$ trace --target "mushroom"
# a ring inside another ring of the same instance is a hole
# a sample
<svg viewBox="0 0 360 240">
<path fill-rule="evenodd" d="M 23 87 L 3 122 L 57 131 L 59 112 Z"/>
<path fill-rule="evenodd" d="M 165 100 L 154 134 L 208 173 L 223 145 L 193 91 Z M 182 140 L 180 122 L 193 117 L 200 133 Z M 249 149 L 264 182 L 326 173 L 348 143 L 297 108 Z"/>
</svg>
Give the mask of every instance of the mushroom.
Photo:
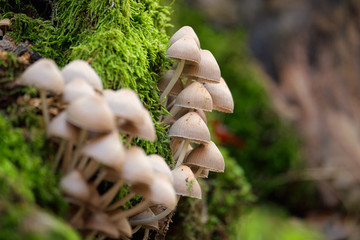
<svg viewBox="0 0 360 240">
<path fill-rule="evenodd" d="M 64 79 L 65 83 L 66 84 L 67 84 L 71 81 L 76 78 L 81 78 L 85 80 L 95 89 L 100 92 L 102 92 L 103 88 L 102 82 L 99 76 L 95 71 L 86 61 L 80 60 L 75 60 L 67 64 L 63 69 L 62 67 L 61 73 Z"/>
<path fill-rule="evenodd" d="M 169 41 L 169 45 L 171 45 L 182 37 L 186 35 L 191 36 L 195 41 L 199 49 L 200 49 L 200 42 L 197 35 L 196 34 L 192 27 L 188 26 L 182 26 L 178 31 L 173 34 Z"/>
<path fill-rule="evenodd" d="M 81 78 L 74 78 L 73 80 L 65 85 L 63 95 L 63 102 L 67 104 L 68 104 L 79 98 L 86 96 L 95 95 L 95 92 L 92 86 L 89 85 L 87 81 Z"/>
<path fill-rule="evenodd" d="M 225 166 L 224 158 L 219 150 L 216 146 L 214 142 L 213 143 L 212 141 L 207 144 L 201 144 L 199 145 L 191 151 L 187 157 L 184 162 L 184 164 L 191 166 L 198 166 L 199 168 L 195 174 L 196 178 L 197 177 L 202 173 L 203 169 L 207 169 L 211 171 L 218 172 L 224 172 Z"/>
<path fill-rule="evenodd" d="M 169 138 L 177 138 L 181 140 L 185 141 L 181 149 L 180 155 L 175 168 L 181 165 L 184 158 L 190 142 L 201 143 L 206 143 L 210 142 L 210 134 L 208 129 L 205 123 L 202 119 L 197 113 L 193 112 L 189 112 L 175 122 L 171 127 L 169 131 Z"/>
<path fill-rule="evenodd" d="M 74 168 L 80 155 L 80 151 L 84 141 L 85 141 L 88 131 L 91 131 L 97 133 L 109 133 L 115 129 L 115 120 L 113 114 L 111 110 L 102 97 L 98 95 L 84 97 L 72 102 L 66 110 L 67 116 L 67 121 L 81 129 L 78 140 L 76 149 L 71 163 L 70 170 Z"/>
<path fill-rule="evenodd" d="M 106 236 L 112 238 L 116 238 L 116 239 L 120 237 L 120 233 L 118 229 L 115 225 L 110 219 L 108 215 L 102 212 L 99 211 L 97 212 L 92 213 L 88 220 L 85 222 L 84 229 L 87 229 L 93 231 L 88 235 L 87 239 L 92 239 L 96 234 L 98 232 L 105 235 Z"/>
<path fill-rule="evenodd" d="M 6 18 L 5 18 L 1 20 L 0 23 L 0 32 L 4 34 L 2 35 L 5 35 L 7 31 L 9 26 L 10 26 L 10 19 Z"/>
<path fill-rule="evenodd" d="M 165 90 L 167 85 L 169 84 L 171 79 L 175 72 L 175 70 L 167 70 L 164 75 L 158 83 L 158 87 L 160 92 L 162 93 Z M 184 88 L 184 87 L 181 81 L 176 81 L 175 84 L 168 94 L 168 96 L 172 96 L 176 97 Z"/>
<path fill-rule="evenodd" d="M 182 76 L 189 77 L 196 80 L 200 82 L 219 83 L 220 81 L 221 76 L 221 72 L 219 67 L 215 58 L 210 51 L 206 50 L 200 50 L 201 58 L 201 62 L 197 65 L 186 65 L 183 70 L 182 75 Z"/>
<path fill-rule="evenodd" d="M 187 87 L 182 91 L 179 94 L 176 98 L 175 103 L 171 110 L 170 111 L 170 116 L 169 116 L 164 119 L 164 123 L 168 123 L 174 115 L 175 116 L 182 108 L 191 109 L 201 110 L 204 111 L 211 112 L 213 107 L 211 96 L 204 86 L 200 83 L 195 81 Z"/>
<path fill-rule="evenodd" d="M 49 121 L 49 116 L 47 108 L 46 97 L 46 91 L 54 92 L 58 94 L 62 93 L 64 86 L 64 81 L 62 76 L 57 66 L 53 60 L 49 59 L 40 59 L 25 70 L 22 76 L 20 77 L 19 84 L 24 85 L 30 85 L 36 87 L 39 91 L 41 99 L 42 105 L 42 109 L 45 125 L 47 129 Z"/>
<path fill-rule="evenodd" d="M 213 100 L 213 109 L 222 112 L 228 113 L 232 113 L 234 108 L 234 103 L 232 95 L 224 79 L 220 77 L 220 82 L 219 84 L 205 83 L 204 85 L 205 87 L 209 92 Z"/>
<path fill-rule="evenodd" d="M 152 230 L 159 230 L 159 228 L 158 221 L 152 221 L 154 222 L 147 223 L 143 225 L 139 225 L 137 228 L 137 230 L 141 227 L 145 229 L 145 231 L 143 239 L 148 239 L 149 231 Z M 130 222 L 132 220 L 140 220 L 150 218 L 155 216 L 155 215 L 151 210 L 150 208 L 149 208 L 144 211 L 130 218 Z M 137 231 L 133 231 L 134 234 Z"/>
<path fill-rule="evenodd" d="M 166 57 L 180 61 L 178 64 L 176 69 L 169 83 L 163 92 L 160 97 L 161 103 L 171 90 L 180 76 L 182 72 L 186 62 L 189 64 L 199 64 L 201 59 L 200 51 L 199 50 L 194 39 L 190 36 L 185 35 L 170 46 L 166 53 Z"/>
</svg>

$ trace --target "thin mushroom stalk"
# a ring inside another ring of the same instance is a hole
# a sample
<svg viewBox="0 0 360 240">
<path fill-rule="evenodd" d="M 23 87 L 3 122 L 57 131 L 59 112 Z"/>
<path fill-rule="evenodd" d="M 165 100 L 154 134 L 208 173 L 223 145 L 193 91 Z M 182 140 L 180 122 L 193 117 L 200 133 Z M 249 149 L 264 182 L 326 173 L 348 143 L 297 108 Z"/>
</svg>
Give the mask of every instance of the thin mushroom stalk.
<svg viewBox="0 0 360 240">
<path fill-rule="evenodd" d="M 186 155 L 186 154 L 188 147 L 189 143 L 190 145 L 190 141 L 188 140 L 184 140 L 183 139 L 184 143 L 181 150 L 179 157 L 176 164 L 175 168 L 179 167 L 182 163 Z"/>
<path fill-rule="evenodd" d="M 85 140 L 87 136 L 87 130 L 85 129 L 81 129 L 81 130 L 78 141 L 75 152 L 73 156 L 73 158 L 70 165 L 69 170 L 70 171 L 75 168 L 76 165 L 81 153 L 81 149 Z"/>
<path fill-rule="evenodd" d="M 131 192 L 124 197 L 118 201 L 112 204 L 106 208 L 107 211 L 114 210 L 121 206 L 122 206 L 127 202 L 133 198 L 136 194 L 133 192 Z"/>
<path fill-rule="evenodd" d="M 43 112 L 44 121 L 46 129 L 47 129 L 49 122 L 49 114 L 47 108 L 48 108 L 46 100 L 46 90 L 42 89 L 39 90 L 42 104 L 42 114 Z"/>
<path fill-rule="evenodd" d="M 101 201 L 102 202 L 101 204 L 102 208 L 106 208 L 111 202 L 122 186 L 124 182 L 124 180 L 119 180 L 102 196 Z"/>
<path fill-rule="evenodd" d="M 170 122 L 171 120 L 182 108 L 181 106 L 173 106 L 170 111 L 169 114 L 170 112 L 169 116 L 168 116 L 162 121 L 166 124 Z"/>
<path fill-rule="evenodd" d="M 162 102 L 171 90 L 180 76 L 185 64 L 185 60 L 182 59 L 177 66 L 176 71 L 175 70 L 174 74 L 169 83 L 162 94 L 161 94 L 160 98 L 160 102 Z"/>
<path fill-rule="evenodd" d="M 56 170 L 59 164 L 61 158 L 65 150 L 66 146 L 66 140 L 64 139 L 62 139 L 58 150 L 56 155 L 55 160 L 53 167 L 53 170 Z"/>
<path fill-rule="evenodd" d="M 127 217 L 135 215 L 143 211 L 149 207 L 151 203 L 150 199 L 145 199 L 145 200 L 138 204 L 134 207 L 130 209 L 126 210 L 112 216 L 111 215 L 111 220 L 114 221 L 116 221 L 122 218 L 127 218 Z"/>
</svg>

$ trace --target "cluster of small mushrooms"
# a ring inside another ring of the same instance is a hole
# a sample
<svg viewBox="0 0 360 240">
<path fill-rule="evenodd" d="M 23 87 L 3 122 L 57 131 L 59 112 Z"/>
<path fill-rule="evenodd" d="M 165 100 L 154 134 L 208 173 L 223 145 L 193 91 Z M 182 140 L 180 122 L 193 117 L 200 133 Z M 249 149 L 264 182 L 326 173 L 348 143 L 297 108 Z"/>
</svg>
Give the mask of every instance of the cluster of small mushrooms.
<svg viewBox="0 0 360 240">
<path fill-rule="evenodd" d="M 103 88 L 101 79 L 86 61 L 78 60 L 73 61 L 60 70 L 51 59 L 40 59 L 28 68 L 19 79 L 19 84 L 32 86 L 38 89 L 41 99 L 42 111 L 48 137 L 58 146 L 53 168 L 63 173 L 60 184 L 62 192 L 70 205 L 69 222 L 88 239 L 129 239 L 139 228 L 144 228 L 144 239 L 148 238 L 149 230 L 159 230 L 158 222 L 175 209 L 180 196 L 201 198 L 201 190 L 196 177 L 207 177 L 209 171 L 224 172 L 224 159 L 214 143 L 210 141 L 210 134 L 206 124 L 205 113 L 214 110 L 233 112 L 233 103 L 231 94 L 220 74 L 220 70 L 213 55 L 209 51 L 200 49 L 199 40 L 191 27 L 183 27 L 171 37 L 167 57 L 178 60 L 176 70 L 168 70 L 158 85 L 161 92 L 161 101 L 166 103 L 171 115 L 163 119 L 163 123 L 170 124 L 169 133 L 176 166 L 172 171 L 161 156 L 155 154 L 147 156 L 143 149 L 137 146 L 129 146 L 132 139 L 136 137 L 155 142 L 156 136 L 153 120 L 135 92 L 125 88 L 115 91 Z M 50 119 L 48 108 L 48 93 L 59 99 L 62 111 Z M 126 203 L 140 196 L 142 200 L 135 206 L 127 208 Z M 128 194 L 119 199 L 119 190 L 128 187 Z M 100 186 L 108 186 L 106 191 L 99 193 Z M 126 137 L 123 142 L 121 135 Z"/>
</svg>

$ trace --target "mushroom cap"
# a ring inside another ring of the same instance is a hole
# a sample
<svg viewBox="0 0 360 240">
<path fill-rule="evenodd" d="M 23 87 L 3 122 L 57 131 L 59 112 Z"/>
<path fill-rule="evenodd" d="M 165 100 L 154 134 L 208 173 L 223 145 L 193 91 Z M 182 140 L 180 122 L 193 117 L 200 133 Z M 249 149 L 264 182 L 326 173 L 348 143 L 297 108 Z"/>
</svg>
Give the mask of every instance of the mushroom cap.
<svg viewBox="0 0 360 240">
<path fill-rule="evenodd" d="M 150 208 L 149 208 L 144 211 L 138 214 L 131 217 L 131 220 L 140 220 L 150 218 L 155 216 L 155 215 L 151 210 Z M 153 230 L 159 230 L 159 228 L 158 221 L 152 221 L 154 222 L 147 223 L 142 225 L 142 227 L 147 228 Z"/>
<path fill-rule="evenodd" d="M 64 194 L 81 201 L 83 202 L 87 202 L 91 196 L 91 192 L 89 186 L 81 173 L 77 170 L 74 170 L 62 177 L 60 181 L 60 188 L 61 190 Z"/>
<path fill-rule="evenodd" d="M 65 110 L 52 119 L 52 120 L 49 124 L 47 130 L 47 136 L 50 137 L 58 137 L 69 141 L 76 142 L 78 139 L 79 133 L 79 129 L 67 122 L 67 118 Z"/>
<path fill-rule="evenodd" d="M 126 152 L 125 162 L 123 167 L 122 174 L 123 179 L 130 184 L 141 184 L 146 186 L 150 186 L 154 179 L 154 174 L 150 163 L 143 149 L 137 146 L 133 146 L 128 150 Z"/>
<path fill-rule="evenodd" d="M 185 196 L 195 198 L 201 199 L 201 195 L 202 195 L 200 186 L 193 173 L 189 167 L 184 165 L 180 165 L 180 166 L 172 171 L 173 172 L 174 180 L 174 187 L 177 195 Z"/>
<path fill-rule="evenodd" d="M 203 144 L 199 145 L 191 151 L 187 157 L 184 161 L 184 164 L 189 165 L 197 166 L 205 168 L 215 172 L 224 172 L 225 166 L 224 158 L 214 142 L 210 141 L 208 144 L 204 145 Z"/>
<path fill-rule="evenodd" d="M 126 218 L 122 218 L 118 220 L 115 223 L 116 227 L 120 233 L 121 234 L 122 234 L 130 238 L 132 235 L 132 229 L 127 219 Z"/>
<path fill-rule="evenodd" d="M 213 105 L 211 96 L 204 86 L 200 83 L 195 81 L 193 83 L 180 92 L 176 99 L 175 106 L 178 106 L 186 108 L 197 109 L 209 112 L 211 112 L 213 108 Z"/>
<path fill-rule="evenodd" d="M 125 160 L 124 161 L 125 155 L 125 151 L 122 143 L 119 136 L 118 132 L 115 130 L 110 133 L 88 141 L 82 149 L 82 154 L 90 157 L 109 167 L 116 169 L 117 171 L 121 171 Z"/>
<path fill-rule="evenodd" d="M 75 60 L 67 64 L 63 69 L 62 67 L 61 73 L 63 77 L 66 84 L 73 80 L 75 78 L 82 78 L 86 80 L 93 88 L 101 92 L 103 88 L 102 82 L 99 76 L 95 71 L 86 61 L 80 60 Z"/>
<path fill-rule="evenodd" d="M 59 94 L 63 91 L 64 87 L 64 80 L 57 66 L 53 60 L 44 58 L 37 61 L 28 67 L 24 72 L 20 78 L 19 84 L 24 85 L 30 85 L 36 87 L 36 88 L 54 92 Z"/>
<path fill-rule="evenodd" d="M 5 18 L 1 20 L 0 23 L 0 27 L 4 27 L 4 26 L 8 27 L 10 24 L 10 19 L 9 18 Z"/>
<path fill-rule="evenodd" d="M 178 31 L 173 34 L 169 41 L 169 45 L 171 45 L 175 42 L 182 37 L 186 35 L 188 35 L 192 37 L 196 43 L 199 49 L 200 49 L 200 42 L 197 35 L 193 29 L 192 27 L 188 26 L 182 26 Z"/>
<path fill-rule="evenodd" d="M 153 171 L 156 173 L 160 173 L 167 177 L 172 184 L 173 182 L 173 178 L 171 170 L 165 161 L 162 157 L 156 154 L 153 154 L 148 156 L 149 161 L 152 166 Z"/>
<path fill-rule="evenodd" d="M 160 92 L 163 92 L 169 83 L 175 71 L 173 70 L 167 70 L 164 74 L 163 76 L 158 83 L 158 87 Z M 170 96 L 174 96 L 176 97 L 184 88 L 182 82 L 179 80 L 178 80 L 170 91 L 168 95 Z"/>
<path fill-rule="evenodd" d="M 109 216 L 106 214 L 102 212 L 93 212 L 86 222 L 84 226 L 85 229 L 88 229 L 97 231 L 102 233 L 111 238 L 116 238 L 116 239 L 120 237 L 120 234 L 116 226 L 112 222 Z"/>
<path fill-rule="evenodd" d="M 130 122 L 124 122 L 119 126 L 119 130 L 123 133 L 129 134 L 145 139 L 145 140 L 154 141 L 156 140 L 156 133 L 154 124 L 149 112 L 145 109 L 144 108 L 141 112 L 142 118 L 143 116 L 143 120 L 142 124 L 138 124 Z"/>
<path fill-rule="evenodd" d="M 175 209 L 177 202 L 176 194 L 174 188 L 172 184 L 168 179 L 167 177 L 159 173 L 155 173 L 154 181 L 153 182 L 150 187 L 151 189 L 151 195 L 150 199 L 152 203 L 157 204 L 161 204 L 169 208 L 170 209 Z"/>
<path fill-rule="evenodd" d="M 186 63 L 193 64 L 199 64 L 201 60 L 200 50 L 199 49 L 195 41 L 191 36 L 185 35 L 172 44 L 168 49 L 166 53 L 166 57 L 172 59 L 180 60 L 184 60 L 188 62 Z"/>
<path fill-rule="evenodd" d="M 81 78 L 74 78 L 73 80 L 65 85 L 63 93 L 63 99 L 64 103 L 70 103 L 77 99 L 82 97 L 91 95 L 95 95 L 95 92 L 93 88 L 89 85 L 87 81 Z"/>
<path fill-rule="evenodd" d="M 201 58 L 201 62 L 197 65 L 185 65 L 183 70 L 182 75 L 186 77 L 190 77 L 200 82 L 218 83 L 220 82 L 221 72 L 217 62 L 215 58 L 210 51 L 206 50 L 200 50 Z"/>
<path fill-rule="evenodd" d="M 234 103 L 232 95 L 224 79 L 220 77 L 220 83 L 218 84 L 205 83 L 204 85 L 210 94 L 213 100 L 213 109 L 216 110 L 227 113 L 232 113 L 234 108 Z"/>
<path fill-rule="evenodd" d="M 124 119 L 133 123 L 142 124 L 144 120 L 143 113 L 144 109 L 145 109 L 140 99 L 134 90 L 123 88 L 121 90 L 115 91 L 108 89 L 103 91 L 104 98 L 110 107 L 116 117 Z"/>
<path fill-rule="evenodd" d="M 66 110 L 67 116 L 67 121 L 76 126 L 80 128 L 88 130 L 94 132 L 111 132 L 115 127 L 115 120 L 113 114 L 111 110 L 102 97 L 96 94 L 96 95 L 84 97 L 72 102 Z"/>
<path fill-rule="evenodd" d="M 182 139 L 186 139 L 197 143 L 206 143 L 210 142 L 210 133 L 205 123 L 199 115 L 195 112 L 189 112 L 177 120 L 171 127 L 169 131 L 169 137 L 174 137 Z"/>
</svg>

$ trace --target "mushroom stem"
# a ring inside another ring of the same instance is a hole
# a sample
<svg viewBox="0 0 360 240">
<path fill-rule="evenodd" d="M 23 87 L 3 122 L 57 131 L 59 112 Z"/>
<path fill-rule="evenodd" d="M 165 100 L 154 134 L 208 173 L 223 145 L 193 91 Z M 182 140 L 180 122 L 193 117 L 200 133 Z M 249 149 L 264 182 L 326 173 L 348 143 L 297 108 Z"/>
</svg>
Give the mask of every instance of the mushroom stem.
<svg viewBox="0 0 360 240">
<path fill-rule="evenodd" d="M 163 121 L 164 123 L 168 124 L 171 120 L 181 109 L 181 107 L 179 106 L 173 106 L 170 111 L 169 117 L 168 115 Z"/>
<path fill-rule="evenodd" d="M 44 119 L 45 124 L 45 128 L 47 129 L 49 121 L 49 114 L 47 108 L 46 95 L 46 91 L 47 90 L 41 89 L 39 90 L 42 104 L 42 111 Z"/>
<path fill-rule="evenodd" d="M 185 60 L 181 60 L 177 66 L 177 67 L 169 83 L 163 92 L 160 97 L 160 101 L 161 103 L 168 94 L 171 90 L 180 76 L 185 64 Z"/>
<path fill-rule="evenodd" d="M 175 162 L 176 158 L 177 160 L 181 152 L 183 146 L 185 142 L 185 140 L 183 140 L 180 145 L 176 152 L 175 153 L 173 157 L 173 158 Z"/>
<path fill-rule="evenodd" d="M 204 168 L 203 167 L 199 167 L 195 174 L 194 173 L 196 179 L 197 178 L 198 178 L 203 170 Z"/>
<path fill-rule="evenodd" d="M 157 221 L 165 217 L 173 211 L 173 209 L 167 208 L 162 212 L 157 215 L 154 216 L 146 219 L 132 220 L 131 220 L 128 222 L 132 225 L 142 225 L 147 224 L 152 222 Z M 177 202 L 179 201 L 180 197 L 180 195 L 178 195 L 177 198 Z"/>
<path fill-rule="evenodd" d="M 171 109 L 174 105 L 176 101 L 176 97 L 173 101 L 166 106 L 168 108 L 166 109 Z"/>
<path fill-rule="evenodd" d="M 92 160 L 90 160 L 90 162 L 86 167 L 84 171 L 84 178 L 87 180 L 89 180 L 98 169 L 100 165 L 101 164 L 96 161 Z"/>
<path fill-rule="evenodd" d="M 119 189 L 120 189 L 124 182 L 123 180 L 118 180 L 101 198 L 101 206 L 102 208 L 106 208 L 108 205 L 113 199 L 117 193 Z"/>
<path fill-rule="evenodd" d="M 182 151 L 181 149 L 180 155 L 177 161 L 175 168 L 179 167 L 182 163 L 185 157 L 188 146 L 190 142 L 189 140 L 185 140 L 185 142 L 183 146 L 182 147 Z"/>
<path fill-rule="evenodd" d="M 138 225 L 132 230 L 132 234 L 134 234 L 139 230 L 141 229 L 142 225 Z"/>
<path fill-rule="evenodd" d="M 83 156 L 79 162 L 78 167 L 77 165 L 77 169 L 82 170 L 85 168 L 88 161 L 88 156 Z"/>
<path fill-rule="evenodd" d="M 58 150 L 55 158 L 55 161 L 53 166 L 53 170 L 56 170 L 57 166 L 58 167 L 61 157 L 62 156 L 66 146 L 66 140 L 64 139 L 62 139 Z"/>
<path fill-rule="evenodd" d="M 78 141 L 75 152 L 72 159 L 69 171 L 73 170 L 76 165 L 77 161 L 80 156 L 82 146 L 87 136 L 87 130 L 85 129 L 81 129 L 81 130 Z"/>
<path fill-rule="evenodd" d="M 119 207 L 123 205 L 128 201 L 135 196 L 135 193 L 134 192 L 130 192 L 130 193 L 118 201 L 114 203 L 105 209 L 108 211 L 113 210 L 114 210 Z"/>
<path fill-rule="evenodd" d="M 94 183 L 95 187 L 97 187 L 105 177 L 107 173 L 106 170 L 102 169 L 98 175 L 97 176 L 95 180 L 94 179 Z"/>
<path fill-rule="evenodd" d="M 149 229 L 147 228 L 145 228 L 145 232 L 144 235 L 143 240 L 147 240 L 149 236 Z"/>
<path fill-rule="evenodd" d="M 130 144 L 134 137 L 134 135 L 132 134 L 130 134 L 126 141 L 124 145 L 125 145 L 126 148 L 130 148 Z"/>
<path fill-rule="evenodd" d="M 150 199 L 145 199 L 145 200 L 138 204 L 134 207 L 130 209 L 123 211 L 112 216 L 111 215 L 111 220 L 114 221 L 120 220 L 120 219 L 135 215 L 143 211 L 149 207 L 151 202 Z"/>
<path fill-rule="evenodd" d="M 64 158 L 62 164 L 62 170 L 65 172 L 69 167 L 72 155 L 73 149 L 73 144 L 70 140 L 67 144 L 66 149 L 64 156 Z"/>
</svg>

